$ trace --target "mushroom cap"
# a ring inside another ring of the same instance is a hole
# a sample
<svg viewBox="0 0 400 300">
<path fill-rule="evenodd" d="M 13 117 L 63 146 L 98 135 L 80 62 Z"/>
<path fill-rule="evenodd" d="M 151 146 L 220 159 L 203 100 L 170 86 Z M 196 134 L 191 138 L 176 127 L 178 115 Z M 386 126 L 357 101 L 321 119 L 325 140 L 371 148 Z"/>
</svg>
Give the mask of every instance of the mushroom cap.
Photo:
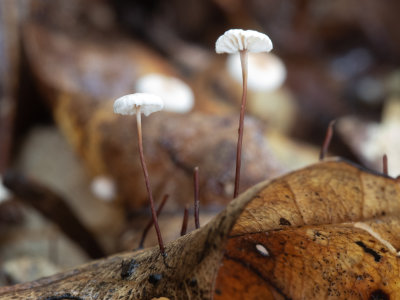
<svg viewBox="0 0 400 300">
<path fill-rule="evenodd" d="M 248 67 L 250 71 L 248 75 L 248 88 L 253 91 L 257 91 L 264 92 L 276 90 L 282 85 L 286 78 L 287 73 L 285 65 L 279 57 L 271 53 L 249 53 L 248 58 Z M 227 68 L 229 73 L 238 83 L 242 83 L 242 72 L 239 54 L 234 54 L 228 56 L 227 63 Z"/>
<path fill-rule="evenodd" d="M 187 113 L 193 108 L 194 104 L 194 95 L 190 87 L 180 79 L 171 76 L 167 76 L 160 74 L 152 73 L 139 78 L 135 86 L 136 91 L 146 93 L 150 92 L 158 96 L 162 97 L 164 104 L 164 110 L 171 111 L 179 113 Z"/>
<path fill-rule="evenodd" d="M 243 50 L 246 50 L 250 52 L 267 52 L 271 51 L 273 47 L 272 43 L 270 39 L 267 35 L 253 30 L 232 29 L 227 31 L 217 39 L 216 44 L 215 48 L 217 53 L 236 53 Z"/>
<path fill-rule="evenodd" d="M 2 180 L 2 176 L 0 174 L 0 203 L 7 200 L 11 197 L 11 195 L 9 191 L 4 185 Z"/>
<path fill-rule="evenodd" d="M 114 101 L 114 112 L 119 114 L 126 115 L 131 115 L 136 114 L 138 106 L 140 108 L 140 112 L 147 116 L 154 112 L 162 110 L 164 106 L 163 100 L 160 97 L 153 94 L 145 93 L 137 93 L 133 94 L 129 94 L 121 97 Z"/>
</svg>

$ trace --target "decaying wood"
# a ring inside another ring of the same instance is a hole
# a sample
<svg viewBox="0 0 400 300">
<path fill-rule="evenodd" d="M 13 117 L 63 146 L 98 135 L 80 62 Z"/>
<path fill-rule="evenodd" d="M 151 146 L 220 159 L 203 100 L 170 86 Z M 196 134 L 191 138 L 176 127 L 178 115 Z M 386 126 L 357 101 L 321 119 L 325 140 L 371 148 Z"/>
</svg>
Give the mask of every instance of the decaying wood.
<svg viewBox="0 0 400 300">
<path fill-rule="evenodd" d="M 16 99 L 17 95 L 16 91 L 18 79 L 19 55 L 19 21 L 18 10 L 19 4 L 15 1 L 2 1 L 0 4 L 0 65 L 0 174 L 3 173 L 8 166 L 11 158 L 11 151 L 13 140 L 14 123 L 17 103 Z"/>
<path fill-rule="evenodd" d="M 376 174 L 341 160 L 329 160 L 311 166 L 276 179 L 258 184 L 231 202 L 223 212 L 206 225 L 166 245 L 167 257 L 164 261 L 157 248 L 148 249 L 120 254 L 82 266 L 70 271 L 34 282 L 0 289 L 0 297 L 18 299 L 148 299 L 162 296 L 172 299 L 378 299 L 398 299 L 400 295 L 398 260 L 397 254 L 400 247 L 400 186 L 396 180 L 381 174 Z"/>
</svg>

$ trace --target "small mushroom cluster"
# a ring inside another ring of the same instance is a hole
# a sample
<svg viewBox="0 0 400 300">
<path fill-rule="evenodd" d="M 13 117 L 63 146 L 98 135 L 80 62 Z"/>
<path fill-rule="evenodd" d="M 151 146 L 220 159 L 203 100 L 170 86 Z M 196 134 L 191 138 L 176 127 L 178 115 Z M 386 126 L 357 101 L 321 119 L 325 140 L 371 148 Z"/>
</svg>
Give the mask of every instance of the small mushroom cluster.
<svg viewBox="0 0 400 300">
<path fill-rule="evenodd" d="M 138 140 L 140 159 L 143 172 L 151 209 L 153 224 L 156 230 L 161 254 L 165 257 L 166 254 L 160 230 L 157 220 L 157 214 L 154 207 L 154 202 L 150 185 L 149 177 L 144 157 L 142 138 L 141 113 L 147 116 L 152 113 L 163 109 L 165 100 L 165 107 L 180 112 L 187 112 L 192 108 L 194 99 L 191 90 L 185 87 L 183 83 L 175 79 L 170 79 L 156 74 L 152 74 L 138 81 L 136 88 L 140 93 L 126 95 L 117 99 L 114 104 L 114 112 L 123 115 L 136 115 L 137 123 Z M 272 43 L 268 36 L 262 33 L 252 30 L 231 29 L 225 32 L 216 42 L 215 49 L 217 53 L 239 53 L 241 62 L 243 89 L 239 123 L 236 163 L 234 199 L 238 195 L 240 179 L 241 154 L 244 124 L 244 117 L 246 104 L 248 69 L 248 52 L 268 52 L 272 50 Z M 196 196 L 198 200 L 198 191 L 196 191 Z M 174 101 L 177 97 L 180 101 Z"/>
</svg>

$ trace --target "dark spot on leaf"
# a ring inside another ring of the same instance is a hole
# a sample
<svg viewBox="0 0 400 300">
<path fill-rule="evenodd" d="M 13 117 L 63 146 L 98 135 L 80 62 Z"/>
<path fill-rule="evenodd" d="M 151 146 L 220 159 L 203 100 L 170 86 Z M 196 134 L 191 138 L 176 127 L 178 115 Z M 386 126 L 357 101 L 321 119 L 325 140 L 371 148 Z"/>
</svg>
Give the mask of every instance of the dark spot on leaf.
<svg viewBox="0 0 400 300">
<path fill-rule="evenodd" d="M 216 289 L 215 292 L 215 294 L 220 295 L 223 293 L 218 289 Z"/>
<path fill-rule="evenodd" d="M 150 281 L 148 282 L 154 285 L 157 285 L 162 278 L 162 275 L 160 274 L 151 274 L 149 277 L 148 281 Z"/>
<path fill-rule="evenodd" d="M 284 218 L 280 218 L 279 223 L 280 221 L 280 225 L 289 226 L 291 226 L 291 224 L 288 220 Z"/>
<path fill-rule="evenodd" d="M 64 294 L 59 296 L 51 296 L 44 299 L 47 300 L 61 300 L 66 299 L 79 300 L 83 300 L 83 298 L 77 296 L 73 296 L 69 293 Z"/>
<path fill-rule="evenodd" d="M 369 254 L 373 256 L 376 262 L 379 262 L 382 257 L 382 256 L 377 253 L 377 252 L 372 249 L 368 247 L 361 241 L 354 242 L 363 249 L 365 253 Z"/>
<path fill-rule="evenodd" d="M 193 287 L 197 286 L 197 279 L 196 278 L 192 278 L 189 282 L 189 286 Z"/>
<path fill-rule="evenodd" d="M 388 294 L 387 294 L 383 291 L 379 289 L 380 290 L 377 290 L 371 293 L 370 298 L 369 296 L 369 300 L 389 300 L 390 298 Z"/>
<path fill-rule="evenodd" d="M 138 265 L 134 259 L 130 259 L 132 260 L 123 260 L 121 264 L 121 278 L 124 279 L 128 278 L 129 277 L 133 274 L 135 270 Z"/>
</svg>

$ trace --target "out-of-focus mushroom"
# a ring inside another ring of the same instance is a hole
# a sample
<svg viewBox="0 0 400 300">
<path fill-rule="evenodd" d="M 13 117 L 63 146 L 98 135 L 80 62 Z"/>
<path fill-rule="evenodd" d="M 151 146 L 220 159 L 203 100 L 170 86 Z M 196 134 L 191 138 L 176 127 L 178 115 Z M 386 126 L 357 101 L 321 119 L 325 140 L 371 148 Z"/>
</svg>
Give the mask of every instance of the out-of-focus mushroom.
<svg viewBox="0 0 400 300">
<path fill-rule="evenodd" d="M 399 117 L 400 113 L 400 97 L 394 96 L 390 99 L 386 100 L 381 123 L 363 121 L 354 116 L 350 116 L 342 118 L 338 121 L 338 131 L 353 150 L 356 155 L 369 167 L 379 171 L 382 170 L 382 157 L 386 153 L 388 164 L 388 174 L 395 177 L 400 175 L 400 121 Z"/>
<path fill-rule="evenodd" d="M 248 77 L 248 111 L 252 114 L 265 121 L 272 127 L 281 131 L 285 132 L 289 131 L 295 119 L 296 109 L 295 102 L 290 92 L 282 86 L 286 78 L 287 73 L 286 68 L 282 60 L 277 56 L 271 53 L 248 53 L 248 67 L 250 71 Z M 241 80 L 241 69 L 239 56 L 237 54 L 228 56 L 226 64 L 226 68 L 230 76 L 237 85 L 235 88 L 239 91 Z"/>
<path fill-rule="evenodd" d="M 114 180 L 108 176 L 98 176 L 93 179 L 90 185 L 91 191 L 97 198 L 107 202 L 113 201 L 116 197 L 116 188 Z"/>
<path fill-rule="evenodd" d="M 286 78 L 286 69 L 284 64 L 280 58 L 274 54 L 262 52 L 260 53 L 249 53 L 248 58 L 248 67 L 250 71 L 248 77 L 248 89 L 252 91 L 264 91 L 264 92 L 276 90 L 282 85 Z M 242 83 L 242 72 L 240 64 L 240 58 L 238 54 L 234 54 L 227 57 L 227 68 L 230 74 L 238 83 Z"/>
<path fill-rule="evenodd" d="M 185 83 L 181 80 L 175 77 L 159 74 L 153 73 L 140 77 L 136 83 L 135 88 L 136 92 L 143 93 L 151 93 L 158 96 L 163 98 L 164 104 L 164 110 L 169 111 L 180 113 L 186 113 L 192 110 L 194 103 L 194 97 L 192 89 Z"/>
<path fill-rule="evenodd" d="M 8 200 L 9 198 L 10 200 L 11 195 L 10 191 L 3 185 L 2 177 L 0 174 L 0 203 Z"/>
</svg>

